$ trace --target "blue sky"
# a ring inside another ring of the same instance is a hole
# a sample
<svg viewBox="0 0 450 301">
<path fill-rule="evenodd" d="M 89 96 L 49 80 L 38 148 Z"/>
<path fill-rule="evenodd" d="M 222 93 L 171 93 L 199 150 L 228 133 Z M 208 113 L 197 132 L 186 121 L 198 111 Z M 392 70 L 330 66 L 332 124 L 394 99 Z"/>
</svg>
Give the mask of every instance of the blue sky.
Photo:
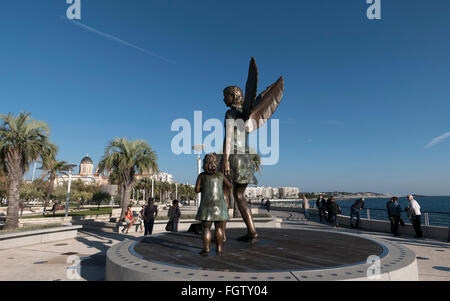
<svg viewBox="0 0 450 301">
<path fill-rule="evenodd" d="M 174 174 L 176 181 L 194 183 L 197 166 L 194 155 L 173 155 L 169 144 L 175 133 L 170 131 L 171 122 L 178 117 L 193 120 L 194 110 L 203 110 L 203 118 L 223 118 L 226 109 L 222 101 L 222 89 L 229 85 L 244 86 L 250 57 L 256 58 L 260 74 L 260 89 L 265 88 L 281 75 L 285 76 L 285 95 L 273 118 L 280 119 L 280 162 L 273 166 L 264 166 L 259 180 L 261 185 L 296 186 L 303 191 L 372 191 L 396 193 L 450 194 L 450 138 L 425 149 L 433 139 L 450 131 L 449 112 L 450 54 L 450 3 L 446 1 L 402 0 L 390 1 L 382 0 L 382 20 L 371 21 L 366 18 L 366 0 L 251 1 L 171 0 L 83 0 L 81 23 L 146 50 L 140 50 L 77 25 L 64 18 L 68 5 L 63 1 L 3 0 L 0 9 L 1 46 L 0 51 L 0 113 L 30 111 L 34 118 L 46 121 L 51 127 L 51 139 L 60 147 L 59 158 L 76 164 L 88 153 L 97 164 L 108 141 L 115 137 L 125 136 L 130 139 L 144 138 L 157 152 L 160 169 Z"/>
</svg>

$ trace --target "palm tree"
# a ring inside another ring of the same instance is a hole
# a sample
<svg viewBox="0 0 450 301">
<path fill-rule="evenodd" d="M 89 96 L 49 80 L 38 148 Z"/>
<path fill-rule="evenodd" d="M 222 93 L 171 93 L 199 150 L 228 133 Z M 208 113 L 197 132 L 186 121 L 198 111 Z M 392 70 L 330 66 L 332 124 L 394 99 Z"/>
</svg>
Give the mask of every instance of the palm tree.
<svg viewBox="0 0 450 301">
<path fill-rule="evenodd" d="M 168 198 L 168 194 L 170 189 L 170 184 L 167 182 L 162 182 L 161 185 L 161 189 L 163 193 L 163 199 L 165 202 Z"/>
<path fill-rule="evenodd" d="M 186 185 L 182 184 L 179 185 L 178 186 L 178 194 L 180 199 L 181 199 L 185 198 L 183 199 L 187 200 L 186 193 L 187 195 L 187 190 Z"/>
<path fill-rule="evenodd" d="M 130 201 L 131 190 L 136 181 L 135 177 L 137 173 L 141 174 L 145 172 L 158 170 L 156 153 L 152 149 L 144 140 L 138 140 L 130 141 L 125 138 L 116 138 L 108 143 L 103 157 L 98 165 L 99 169 L 99 173 L 106 171 L 114 173 L 117 172 L 119 176 L 118 179 L 119 183 L 122 187 L 122 199 L 121 206 L 122 210 L 120 218 L 121 220 L 123 218 L 127 207 Z"/>
<path fill-rule="evenodd" d="M 48 189 L 47 190 L 45 196 L 44 204 L 44 208 L 47 207 L 48 202 L 53 192 L 54 188 L 54 183 L 58 175 L 64 175 L 68 176 L 68 172 L 76 166 L 75 164 L 69 164 L 65 161 L 59 161 L 54 158 L 54 155 L 48 158 L 44 158 L 43 163 L 40 169 L 44 171 L 41 177 L 43 179 L 48 177 L 49 181 Z"/>
<path fill-rule="evenodd" d="M 49 134 L 49 129 L 47 124 L 43 122 L 34 120 L 30 117 L 30 113 L 21 113 L 17 116 L 10 114 L 0 116 L 3 123 L 0 127 L 0 161 L 9 179 L 8 198 L 8 205 L 5 229 L 13 229 L 18 227 L 19 221 L 19 188 L 22 182 L 23 176 L 28 169 L 30 164 L 38 159 L 42 160 L 56 150 L 56 146 L 49 142 L 48 138 Z"/>
<path fill-rule="evenodd" d="M 4 173 L 4 168 L 1 166 L 0 167 L 0 201 L 2 201 L 2 199 L 7 197 L 8 189 L 8 180 Z M 0 163 L 1 164 L 1 161 Z"/>
<path fill-rule="evenodd" d="M 145 191 L 145 195 L 147 199 L 151 196 L 152 180 L 150 178 L 146 177 L 145 177 L 141 179 L 138 184 L 140 185 L 141 189 L 143 189 Z"/>
<path fill-rule="evenodd" d="M 162 189 L 161 186 L 161 182 L 157 181 L 155 181 L 154 184 L 154 196 L 159 195 L 159 201 L 162 201 L 161 193 Z"/>
</svg>

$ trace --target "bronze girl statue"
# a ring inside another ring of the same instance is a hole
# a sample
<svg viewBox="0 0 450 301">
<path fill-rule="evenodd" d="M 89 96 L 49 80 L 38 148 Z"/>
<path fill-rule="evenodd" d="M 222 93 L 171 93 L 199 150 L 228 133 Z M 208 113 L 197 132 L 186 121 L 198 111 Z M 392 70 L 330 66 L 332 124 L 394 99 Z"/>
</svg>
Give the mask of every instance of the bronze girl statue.
<svg viewBox="0 0 450 301">
<path fill-rule="evenodd" d="M 272 116 L 282 99 L 284 88 L 284 81 L 282 77 L 257 96 L 258 71 L 255 60 L 253 57 L 250 63 L 248 77 L 244 95 L 243 90 L 236 86 L 230 86 L 225 88 L 223 92 L 225 105 L 230 108 L 225 115 L 225 138 L 223 147 L 222 170 L 226 177 L 228 177 L 232 183 L 232 192 L 234 200 L 247 227 L 247 233 L 237 239 L 244 241 L 255 241 L 258 237 L 254 224 L 251 210 L 244 196 L 244 192 L 249 184 L 257 184 L 257 180 L 254 174 L 254 166 L 251 164 L 248 140 L 248 135 L 259 128 Z M 226 190 L 227 198 L 228 194 Z"/>
<path fill-rule="evenodd" d="M 224 186 L 227 190 L 231 188 L 231 184 L 219 169 L 219 159 L 218 155 L 214 153 L 210 153 L 205 156 L 203 163 L 204 172 L 199 175 L 196 182 L 195 191 L 197 193 L 201 192 L 201 202 L 195 219 L 202 221 L 204 249 L 199 253 L 204 256 L 207 256 L 210 251 L 210 246 L 212 237 L 211 230 L 212 224 L 214 221 L 215 231 L 215 240 L 217 245 L 216 252 L 219 254 L 223 252 L 223 248 L 225 227 L 225 221 L 229 220 L 228 207 L 224 197 Z"/>
</svg>

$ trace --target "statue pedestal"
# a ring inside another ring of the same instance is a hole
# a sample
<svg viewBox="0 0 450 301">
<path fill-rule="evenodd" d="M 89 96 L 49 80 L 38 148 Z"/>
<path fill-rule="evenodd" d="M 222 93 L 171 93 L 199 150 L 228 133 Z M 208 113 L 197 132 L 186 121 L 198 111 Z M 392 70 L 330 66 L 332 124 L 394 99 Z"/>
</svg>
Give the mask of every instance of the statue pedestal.
<svg viewBox="0 0 450 301">
<path fill-rule="evenodd" d="M 212 243 L 210 256 L 204 257 L 198 254 L 203 246 L 201 235 L 189 233 L 163 233 L 144 238 L 140 241 L 124 241 L 110 248 L 107 253 L 106 280 L 204 281 L 265 281 L 352 280 L 367 280 L 374 262 L 366 262 L 370 256 L 378 256 L 380 260 L 380 276 L 377 280 L 418 280 L 417 265 L 415 254 L 411 250 L 386 240 L 373 240 L 363 235 L 347 234 L 331 231 L 265 228 L 258 230 L 261 238 L 255 243 L 240 242 L 235 239 L 244 233 L 246 229 L 228 229 L 223 255 L 215 255 L 215 243 Z"/>
</svg>

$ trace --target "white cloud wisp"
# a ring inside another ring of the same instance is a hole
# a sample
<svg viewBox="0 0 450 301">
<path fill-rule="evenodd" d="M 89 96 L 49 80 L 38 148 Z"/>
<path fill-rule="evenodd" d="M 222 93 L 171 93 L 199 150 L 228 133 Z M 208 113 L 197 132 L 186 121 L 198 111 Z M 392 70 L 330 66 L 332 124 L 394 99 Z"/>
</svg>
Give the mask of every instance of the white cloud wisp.
<svg viewBox="0 0 450 301">
<path fill-rule="evenodd" d="M 443 142 L 445 140 L 449 138 L 450 138 L 450 132 L 447 132 L 442 135 L 435 138 L 429 143 L 425 146 L 425 149 L 428 149 L 438 144 Z"/>
</svg>

